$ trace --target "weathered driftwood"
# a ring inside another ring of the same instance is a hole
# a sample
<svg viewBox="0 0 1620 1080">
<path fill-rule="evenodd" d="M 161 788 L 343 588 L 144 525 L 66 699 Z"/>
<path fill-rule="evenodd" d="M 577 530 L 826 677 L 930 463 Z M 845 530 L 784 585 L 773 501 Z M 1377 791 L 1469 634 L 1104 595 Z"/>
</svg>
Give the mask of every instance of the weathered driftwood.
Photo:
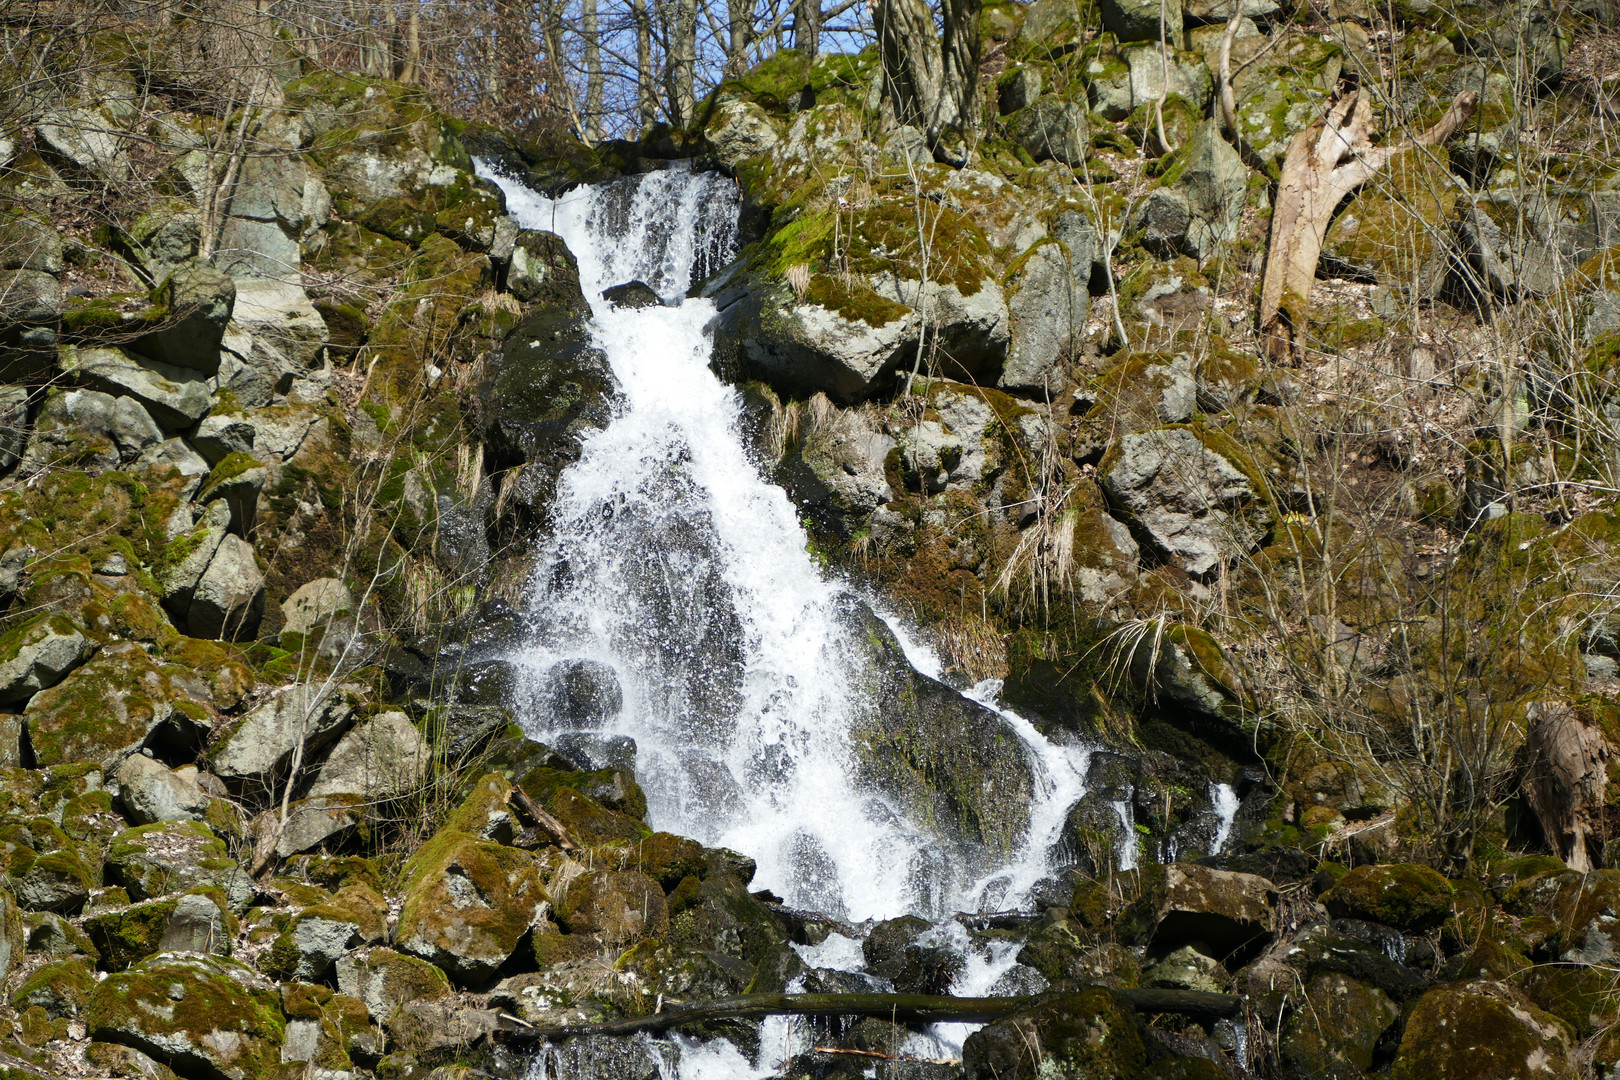
<svg viewBox="0 0 1620 1080">
<path fill-rule="evenodd" d="M 502 1031 L 503 1038 L 520 1041 L 552 1040 L 587 1035 L 616 1036 L 665 1031 L 679 1026 L 723 1020 L 761 1018 L 772 1015 L 881 1017 L 909 1023 L 990 1022 L 1039 1005 L 1048 995 L 1000 998 L 963 998 L 944 996 L 872 993 L 868 994 L 753 994 L 721 999 L 714 1002 L 617 1021 Z M 1142 1012 L 1173 1013 L 1205 1017 L 1230 1017 L 1241 1009 L 1241 1000 L 1234 996 L 1194 991 L 1143 988 L 1113 992 Z"/>
<path fill-rule="evenodd" d="M 1531 760 L 1523 781 L 1523 793 L 1547 840 L 1573 871 L 1587 872 L 1593 869 L 1588 840 L 1599 828 L 1605 804 L 1609 760 L 1615 751 L 1600 727 L 1586 719 L 1573 707 L 1561 702 L 1532 703 L 1526 711 L 1530 721 L 1526 744 Z"/>
<path fill-rule="evenodd" d="M 1295 135 L 1286 156 L 1274 204 L 1269 252 L 1263 276 L 1259 322 L 1262 350 L 1273 361 L 1292 363 L 1303 359 L 1308 301 L 1326 230 L 1340 201 L 1379 172 L 1394 155 L 1413 148 L 1442 144 L 1471 117 L 1479 95 L 1471 90 L 1459 94 L 1440 121 L 1416 138 L 1376 147 L 1371 144 L 1372 105 L 1361 94 L 1358 79 L 1350 74 L 1338 84 L 1323 119 Z"/>
</svg>

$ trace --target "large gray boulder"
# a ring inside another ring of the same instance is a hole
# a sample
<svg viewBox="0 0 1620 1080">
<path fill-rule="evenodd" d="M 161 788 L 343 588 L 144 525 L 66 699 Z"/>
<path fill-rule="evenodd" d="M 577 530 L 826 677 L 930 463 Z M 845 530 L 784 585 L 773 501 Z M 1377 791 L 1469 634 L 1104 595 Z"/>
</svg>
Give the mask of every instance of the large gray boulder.
<svg viewBox="0 0 1620 1080">
<path fill-rule="evenodd" d="M 28 270 L 58 275 L 63 271 L 63 244 L 60 232 L 47 219 L 22 212 L 0 224 L 0 270 Z"/>
<path fill-rule="evenodd" d="M 323 318 L 301 288 L 295 284 L 266 278 L 239 278 L 233 319 L 236 325 L 258 343 L 279 353 L 300 370 L 319 366 L 330 334 Z"/>
<path fill-rule="evenodd" d="M 128 178 L 132 165 L 123 145 L 121 126 L 109 111 L 87 107 L 76 107 L 53 111 L 40 120 L 35 129 L 41 150 L 57 165 L 81 176 L 117 181 Z"/>
<path fill-rule="evenodd" d="M 431 750 L 418 730 L 403 712 L 392 711 L 380 714 L 350 730 L 332 750 L 308 793 L 310 797 L 341 794 L 359 795 L 371 802 L 407 794 L 420 783 L 430 762 Z"/>
<path fill-rule="evenodd" d="M 1068 364 L 1078 355 L 1089 306 L 1089 283 L 1097 236 L 1087 220 L 1071 211 L 1062 216 L 1054 235 L 1043 240 L 1022 257 L 1022 264 L 1010 274 L 1008 283 L 1010 336 L 1006 360 L 997 386 L 1013 392 L 1055 397 L 1062 390 Z"/>
<path fill-rule="evenodd" d="M 921 322 L 919 307 L 928 310 L 931 342 L 938 340 L 947 376 L 977 378 L 997 370 L 1004 359 L 1010 329 L 1006 301 L 999 284 L 987 278 L 969 292 L 952 283 L 926 283 L 885 273 L 872 276 L 865 284 L 874 297 L 870 312 L 851 316 L 798 297 L 785 284 L 756 280 L 741 282 L 718 295 L 720 333 L 735 340 L 745 364 L 783 392 L 807 397 L 821 391 L 834 401 L 848 404 L 889 390 L 900 372 L 914 363 Z"/>
<path fill-rule="evenodd" d="M 823 416 L 791 449 L 778 468 L 777 478 L 804 512 L 821 526 L 845 536 L 857 531 L 876 509 L 894 498 L 886 472 L 889 453 L 897 444 L 864 410 L 829 408 L 824 397 L 819 404 L 812 400 L 813 414 Z"/>
<path fill-rule="evenodd" d="M 306 768 L 319 752 L 339 738 L 351 724 L 354 709 L 347 694 L 338 688 L 315 684 L 299 684 L 252 709 L 208 751 L 213 773 L 230 784 L 257 784 L 285 774 L 301 744 Z"/>
<path fill-rule="evenodd" d="M 13 638 L 0 651 L 0 703 L 9 704 L 27 700 L 40 690 L 56 685 L 70 671 L 86 661 L 94 651 L 94 646 L 72 622 L 61 616 L 47 616 L 7 636 Z"/>
<path fill-rule="evenodd" d="M 0 272 L 0 320 L 22 323 L 37 323 L 53 320 L 60 315 L 62 306 L 62 286 L 54 275 L 35 270 L 23 269 Z"/>
<path fill-rule="evenodd" d="M 1054 160 L 1075 168 L 1082 165 L 1090 149 L 1090 129 L 1086 109 L 1081 105 L 1054 95 L 1039 98 L 1024 108 L 1008 116 L 1004 120 L 1009 136 L 1022 147 L 1037 161 Z"/>
<path fill-rule="evenodd" d="M 1264 536 L 1272 517 L 1263 495 L 1250 475 L 1254 467 L 1228 439 L 1194 426 L 1157 428 L 1124 436 L 1104 460 L 1101 481 L 1112 507 L 1170 562 L 1193 576 L 1203 576 L 1222 563 L 1253 550 Z"/>
<path fill-rule="evenodd" d="M 1199 260 L 1213 255 L 1219 245 L 1235 240 L 1245 201 L 1249 171 L 1232 145 L 1221 135 L 1218 120 L 1212 119 L 1197 126 L 1190 142 L 1181 151 L 1182 170 L 1174 188 L 1184 197 L 1190 219 L 1181 250 Z"/>
<path fill-rule="evenodd" d="M 279 1066 L 285 1023 L 276 986 L 248 966 L 220 957 L 163 953 L 99 983 L 91 997 L 87 1020 L 92 1039 L 131 1046 L 172 1064 L 185 1075 L 226 1080 L 258 1080 Z"/>
<path fill-rule="evenodd" d="M 162 605 L 177 619 L 187 618 L 199 584 L 228 534 L 231 517 L 230 508 L 222 501 L 206 507 L 202 520 L 181 537 L 175 546 L 177 555 L 158 568 L 155 575 L 162 593 Z"/>
<path fill-rule="evenodd" d="M 114 776 L 120 792 L 120 799 L 130 820 L 138 826 L 163 821 L 199 821 L 205 819 L 209 806 L 209 797 L 197 783 L 195 766 L 185 770 L 174 770 L 143 754 L 133 754 L 121 764 Z"/>
<path fill-rule="evenodd" d="M 1620 240 L 1620 197 L 1612 193 L 1582 194 L 1572 197 L 1531 191 L 1521 196 L 1506 190 L 1483 198 L 1458 200 L 1458 219 L 1454 227 L 1457 248 L 1462 264 L 1453 269 L 1453 288 L 1459 293 L 1497 301 L 1513 301 L 1550 295 L 1583 262 Z"/>
<path fill-rule="evenodd" d="M 175 367 L 155 361 L 141 362 L 119 348 L 65 349 L 61 358 L 62 366 L 69 379 L 84 387 L 116 396 L 128 396 L 136 400 L 166 432 L 178 432 L 191 427 L 209 412 L 211 405 L 209 387 L 201 371 Z"/>
<path fill-rule="evenodd" d="M 1104 30 L 1113 34 L 1118 42 L 1157 41 L 1161 36 L 1161 9 L 1163 13 L 1163 37 L 1172 44 L 1182 39 L 1183 24 L 1182 7 L 1180 2 L 1163 3 L 1159 0 L 1102 0 L 1101 11 Z"/>
<path fill-rule="evenodd" d="M 717 106 L 714 116 L 705 128 L 704 135 L 716 160 L 727 170 L 735 170 L 736 165 L 744 159 L 767 153 L 780 142 L 781 137 L 770 117 L 760 106 L 752 102 L 728 101 Z"/>
<path fill-rule="evenodd" d="M 319 637 L 321 655 L 335 656 L 340 654 L 345 646 L 354 640 L 357 629 L 354 618 L 356 604 L 350 592 L 340 578 L 318 578 L 304 584 L 281 603 L 283 622 L 280 638 L 282 647 L 295 651 L 305 648 L 313 637 Z"/>
</svg>

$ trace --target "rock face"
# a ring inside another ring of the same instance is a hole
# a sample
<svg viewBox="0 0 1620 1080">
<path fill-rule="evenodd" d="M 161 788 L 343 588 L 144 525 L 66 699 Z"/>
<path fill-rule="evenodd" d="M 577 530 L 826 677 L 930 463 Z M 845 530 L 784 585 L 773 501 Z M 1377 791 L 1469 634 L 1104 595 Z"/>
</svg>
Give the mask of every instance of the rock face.
<svg viewBox="0 0 1620 1080">
<path fill-rule="evenodd" d="M 337 794 L 352 794 L 373 801 L 396 797 L 411 791 L 422 778 L 429 765 L 430 748 L 405 713 L 395 711 L 381 714 L 356 726 L 332 749 L 308 793 L 310 797 Z"/>
<path fill-rule="evenodd" d="M 193 1073 L 235 1080 L 257 1080 L 279 1063 L 285 1024 L 273 985 L 249 967 L 220 957 L 162 956 L 99 983 L 91 998 L 87 1019 L 93 1038 L 130 1045 Z"/>
<path fill-rule="evenodd" d="M 209 806 L 209 796 L 197 785 L 195 767 L 187 775 L 170 769 L 149 757 L 135 754 L 126 759 L 115 775 L 126 811 L 134 824 L 143 825 L 166 821 L 199 821 L 206 817 Z"/>
<path fill-rule="evenodd" d="M 1273 931 L 1276 888 L 1269 880 L 1253 875 L 1216 870 L 1193 864 L 1175 864 L 1146 871 L 1142 895 L 1122 917 L 1127 938 L 1165 950 L 1195 942 L 1206 955 L 1221 957 L 1268 941 Z"/>
<path fill-rule="evenodd" d="M 25 700 L 40 690 L 57 684 L 66 673 L 89 658 L 94 647 L 68 619 L 48 618 L 29 625 L 16 635 L 11 648 L 5 650 L 11 656 L 0 663 L 0 701 L 9 703 Z"/>
<path fill-rule="evenodd" d="M 1468 1076 L 1493 1079 L 1529 1075 L 1561 1079 L 1578 1075 L 1570 1058 L 1569 1030 L 1562 1021 L 1538 1008 L 1501 983 L 1477 982 L 1436 989 L 1420 998 L 1406 1025 L 1391 1075 L 1399 1078 Z"/>
<path fill-rule="evenodd" d="M 1264 502 L 1263 490 L 1239 464 L 1243 459 L 1242 450 L 1193 427 L 1169 427 L 1125 436 L 1103 466 L 1102 483 L 1112 505 L 1150 542 L 1173 563 L 1193 575 L 1204 575 L 1221 563 L 1255 548 L 1271 519 Z"/>
<path fill-rule="evenodd" d="M 1034 783 L 1021 741 L 999 715 L 911 668 L 890 629 L 862 605 L 849 610 L 848 619 L 869 644 L 878 683 L 872 689 L 876 712 L 853 729 L 854 748 L 863 778 L 889 793 L 914 819 L 992 859 L 1013 849 L 1027 825 L 1027 797 Z"/>
<path fill-rule="evenodd" d="M 336 740 L 349 727 L 353 709 L 342 692 L 323 686 L 305 684 L 291 688 L 247 713 L 234 728 L 210 749 L 213 772 L 229 783 L 261 783 L 287 771 L 301 746 L 307 756 Z"/>
</svg>

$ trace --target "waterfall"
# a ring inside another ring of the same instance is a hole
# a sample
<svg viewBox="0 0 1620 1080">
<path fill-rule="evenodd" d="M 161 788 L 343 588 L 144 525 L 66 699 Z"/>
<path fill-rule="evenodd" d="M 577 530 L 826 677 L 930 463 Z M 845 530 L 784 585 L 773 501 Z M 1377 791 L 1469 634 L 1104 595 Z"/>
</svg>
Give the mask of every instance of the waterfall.
<svg viewBox="0 0 1620 1080">
<path fill-rule="evenodd" d="M 860 652 L 843 619 L 844 588 L 825 577 L 807 551 L 808 540 L 784 491 L 762 480 L 739 435 L 740 399 L 709 371 L 711 302 L 681 299 L 696 276 L 731 255 L 737 191 L 725 178 L 671 170 L 578 189 L 553 201 L 508 184 L 509 206 L 522 225 L 556 230 L 576 255 L 593 314 L 593 337 L 610 361 L 622 395 L 613 421 L 586 439 L 581 458 L 561 477 L 552 511 L 554 532 L 539 557 L 530 586 L 530 614 L 539 638 L 521 660 L 534 677 L 536 697 L 555 665 L 585 661 L 611 668 L 623 698 L 612 732 L 634 738 L 652 826 L 747 853 L 758 861 L 756 887 L 769 888 L 793 903 L 863 920 L 930 906 L 915 891 L 910 868 L 929 856 L 930 838 L 853 783 L 846 737 L 850 720 L 865 708 Z M 605 303 L 600 291 L 629 280 L 644 280 L 667 304 L 634 310 Z M 524 721 L 536 738 L 556 735 L 546 716 L 531 712 Z"/>
<path fill-rule="evenodd" d="M 563 672 L 611 672 L 621 705 L 601 733 L 634 738 L 650 826 L 743 852 L 758 861 L 754 888 L 768 888 L 792 904 L 858 921 L 916 912 L 935 919 L 988 901 L 1014 906 L 1045 876 L 1068 808 L 1083 794 L 1089 750 L 1050 744 L 1025 720 L 995 704 L 999 684 L 980 685 L 968 695 L 996 710 L 1026 743 L 1037 788 L 1027 836 L 1015 858 L 988 876 L 960 866 L 944 839 L 911 823 L 881 796 L 860 786 L 847 742 L 852 722 L 872 710 L 870 655 L 846 618 L 854 590 L 821 571 L 787 494 L 761 477 L 740 436 L 741 399 L 710 371 L 712 302 L 686 296 L 693 282 L 721 267 L 733 254 L 738 192 L 725 178 L 670 169 L 545 197 L 496 175 L 521 226 L 558 232 L 575 255 L 592 313 L 592 335 L 610 362 L 621 393 L 610 425 L 585 437 L 580 458 L 558 480 L 550 535 L 543 543 L 528 590 L 535 641 L 517 658 L 530 678 L 522 722 L 535 738 L 579 737 L 544 707 Z M 601 299 L 602 289 L 636 279 L 648 283 L 665 302 L 660 306 L 617 307 Z M 941 664 L 896 621 L 885 616 L 915 668 L 936 677 Z M 1009 950 L 971 968 L 986 985 L 1013 962 Z M 919 867 L 946 867 L 947 880 L 922 884 Z"/>
</svg>

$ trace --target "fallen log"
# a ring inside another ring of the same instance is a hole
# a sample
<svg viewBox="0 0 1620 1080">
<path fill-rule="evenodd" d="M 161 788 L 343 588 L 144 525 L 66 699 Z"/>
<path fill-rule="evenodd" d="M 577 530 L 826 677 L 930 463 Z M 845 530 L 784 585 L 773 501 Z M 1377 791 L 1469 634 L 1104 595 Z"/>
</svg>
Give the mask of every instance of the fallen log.
<svg viewBox="0 0 1620 1080">
<path fill-rule="evenodd" d="M 499 1036 L 510 1041 L 545 1041 L 588 1035 L 618 1036 L 666 1031 L 679 1026 L 724 1020 L 757 1019 L 772 1015 L 881 1017 L 907 1023 L 990 1022 L 1037 1006 L 1053 995 L 995 998 L 962 998 L 946 996 L 898 994 L 766 994 L 742 995 L 624 1020 L 501 1031 Z M 1238 1014 L 1243 1004 L 1236 996 L 1195 991 L 1144 988 L 1112 991 L 1141 1012 L 1172 1013 L 1203 1017 L 1229 1017 Z"/>
<path fill-rule="evenodd" d="M 1410 149 L 1442 144 L 1471 117 L 1479 96 L 1474 90 L 1459 93 L 1443 117 L 1431 128 L 1415 138 L 1374 147 L 1371 141 L 1372 104 L 1362 96 L 1358 80 L 1352 73 L 1341 80 L 1330 101 L 1324 119 L 1299 132 L 1292 140 L 1284 162 L 1274 205 L 1269 252 L 1264 270 L 1258 323 L 1263 353 L 1277 363 L 1297 363 L 1303 359 L 1306 339 L 1308 300 L 1327 229 L 1341 200 L 1381 170 L 1394 155 Z"/>
</svg>

